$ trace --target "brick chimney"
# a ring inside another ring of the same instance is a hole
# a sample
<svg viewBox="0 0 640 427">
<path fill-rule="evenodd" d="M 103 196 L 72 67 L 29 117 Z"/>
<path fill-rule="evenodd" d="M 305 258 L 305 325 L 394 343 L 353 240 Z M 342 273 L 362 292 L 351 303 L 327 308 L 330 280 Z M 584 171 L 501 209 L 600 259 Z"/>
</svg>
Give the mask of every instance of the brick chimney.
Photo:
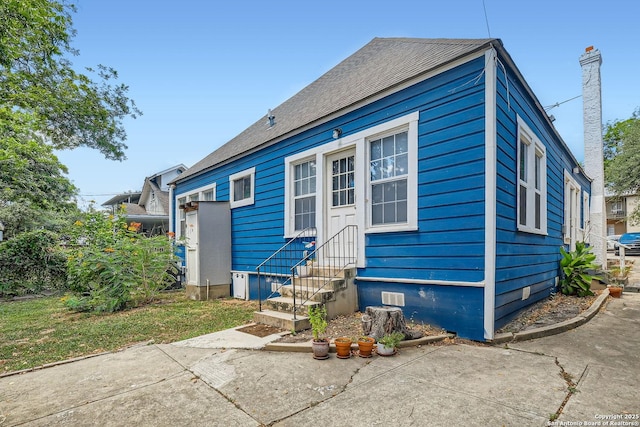
<svg viewBox="0 0 640 427">
<path fill-rule="evenodd" d="M 593 252 L 596 256 L 596 262 L 606 268 L 606 215 L 604 189 L 604 161 L 601 90 L 601 82 L 600 67 L 602 63 L 602 58 L 599 51 L 591 46 L 585 50 L 579 61 L 582 68 L 583 123 L 584 129 L 584 171 L 592 180 L 590 202 L 590 224 L 586 229 L 590 234 L 584 237 L 593 247 Z"/>
</svg>

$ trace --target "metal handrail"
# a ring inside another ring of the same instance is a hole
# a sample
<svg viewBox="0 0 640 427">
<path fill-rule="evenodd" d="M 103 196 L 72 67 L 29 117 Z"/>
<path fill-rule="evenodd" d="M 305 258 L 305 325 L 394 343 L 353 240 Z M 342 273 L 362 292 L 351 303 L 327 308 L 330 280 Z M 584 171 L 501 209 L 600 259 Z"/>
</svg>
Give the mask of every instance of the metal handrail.
<svg viewBox="0 0 640 427">
<path fill-rule="evenodd" d="M 307 255 L 291 268 L 290 281 L 292 285 L 293 297 L 293 318 L 296 319 L 297 311 L 322 290 L 335 278 L 339 276 L 347 267 L 356 263 L 357 259 L 357 225 L 348 225 L 334 235 L 313 251 Z M 318 272 L 313 272 L 309 275 L 300 275 L 301 267 L 305 266 L 308 267 L 310 261 L 317 264 L 322 271 L 322 275 Z M 296 277 L 300 283 L 300 288 L 306 288 L 307 298 L 301 303 L 297 305 L 296 296 Z M 317 280 L 323 278 L 325 279 L 321 286 L 316 286 Z"/>
<path fill-rule="evenodd" d="M 277 278 L 287 278 L 278 287 L 278 288 L 270 293 L 265 299 L 269 298 L 278 292 L 290 279 L 289 275 L 290 267 L 296 263 L 302 258 L 304 258 L 306 254 L 303 247 L 306 244 L 300 240 L 307 237 L 315 241 L 316 235 L 316 227 L 308 227 L 301 231 L 296 235 L 290 239 L 281 247 L 256 267 L 258 279 L 258 289 L 259 311 L 262 311 L 262 303 L 261 290 L 262 284 L 261 275 L 266 277 Z M 297 247 L 292 247 L 297 243 L 301 244 Z"/>
</svg>

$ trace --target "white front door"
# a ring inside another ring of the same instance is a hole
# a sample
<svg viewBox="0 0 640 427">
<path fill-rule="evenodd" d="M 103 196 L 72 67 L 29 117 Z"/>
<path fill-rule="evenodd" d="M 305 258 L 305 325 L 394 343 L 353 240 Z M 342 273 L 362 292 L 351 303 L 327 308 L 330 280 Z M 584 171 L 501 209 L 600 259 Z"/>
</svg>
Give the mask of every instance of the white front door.
<svg viewBox="0 0 640 427">
<path fill-rule="evenodd" d="M 324 234 L 326 240 L 330 239 L 348 225 L 356 225 L 356 208 L 355 201 L 356 197 L 355 178 L 355 148 L 327 155 L 325 163 L 325 194 L 326 206 Z M 349 232 L 334 239 L 332 247 L 326 251 L 327 256 L 335 259 L 350 254 L 354 254 L 357 237 L 357 233 Z M 323 260 L 327 262 L 331 260 Z"/>
<path fill-rule="evenodd" d="M 198 261 L 198 230 L 197 211 L 191 211 L 186 213 L 186 256 L 187 278 L 187 284 L 198 286 L 198 272 L 199 268 Z"/>
</svg>

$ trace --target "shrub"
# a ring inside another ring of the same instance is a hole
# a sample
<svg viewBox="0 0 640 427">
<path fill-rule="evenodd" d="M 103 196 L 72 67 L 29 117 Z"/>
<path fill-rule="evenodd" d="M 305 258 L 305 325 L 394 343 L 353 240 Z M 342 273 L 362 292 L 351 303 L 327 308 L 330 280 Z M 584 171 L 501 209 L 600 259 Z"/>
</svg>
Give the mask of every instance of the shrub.
<svg viewBox="0 0 640 427">
<path fill-rule="evenodd" d="M 308 315 L 312 330 L 314 341 L 319 341 L 326 330 L 328 324 L 326 318 L 327 313 L 325 305 L 322 306 L 310 307 L 308 311 Z"/>
<path fill-rule="evenodd" d="M 127 224 L 123 215 L 112 216 L 102 212 L 90 210 L 83 219 L 75 222 L 72 233 L 74 241 L 81 243 L 70 249 L 68 258 L 69 278 L 69 287 L 76 295 L 67 301 L 67 307 L 80 311 L 115 312 L 131 305 L 136 306 L 153 300 L 161 290 L 168 288 L 176 280 L 172 274 L 177 271 L 175 255 L 172 250 L 171 242 L 166 236 L 157 236 L 149 237 L 138 233 L 139 223 Z"/>
<path fill-rule="evenodd" d="M 560 262 L 562 270 L 563 276 L 560 282 L 560 290 L 563 294 L 568 295 L 588 296 L 594 294 L 590 289 L 592 279 L 596 277 L 589 275 L 587 271 L 599 268 L 594 262 L 597 257 L 591 253 L 591 248 L 586 246 L 584 242 L 576 242 L 576 250 L 567 253 L 563 247 L 559 248 L 562 255 Z"/>
<path fill-rule="evenodd" d="M 64 289 L 66 282 L 66 257 L 58 245 L 59 239 L 55 233 L 45 230 L 36 230 L 19 234 L 14 238 L 0 243 L 0 296 L 14 296 L 40 292 L 44 290 L 58 291 Z"/>
</svg>

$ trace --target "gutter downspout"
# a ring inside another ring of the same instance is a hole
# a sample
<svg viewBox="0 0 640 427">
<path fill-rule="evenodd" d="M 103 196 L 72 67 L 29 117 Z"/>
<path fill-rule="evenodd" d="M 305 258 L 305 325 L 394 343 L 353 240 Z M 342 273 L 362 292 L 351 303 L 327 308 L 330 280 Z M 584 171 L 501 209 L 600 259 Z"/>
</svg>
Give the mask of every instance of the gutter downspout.
<svg viewBox="0 0 640 427">
<path fill-rule="evenodd" d="M 486 60 L 485 65 L 485 230 L 484 297 L 484 340 L 493 340 L 495 331 L 495 280 L 496 258 L 496 195 L 497 135 L 496 119 L 497 63 L 497 54 L 493 47 L 485 53 Z"/>
<path fill-rule="evenodd" d="M 168 211 L 169 219 L 169 230 L 175 233 L 174 216 L 175 211 L 174 200 L 174 194 L 175 184 L 170 184 L 169 187 L 169 213 Z"/>
</svg>

